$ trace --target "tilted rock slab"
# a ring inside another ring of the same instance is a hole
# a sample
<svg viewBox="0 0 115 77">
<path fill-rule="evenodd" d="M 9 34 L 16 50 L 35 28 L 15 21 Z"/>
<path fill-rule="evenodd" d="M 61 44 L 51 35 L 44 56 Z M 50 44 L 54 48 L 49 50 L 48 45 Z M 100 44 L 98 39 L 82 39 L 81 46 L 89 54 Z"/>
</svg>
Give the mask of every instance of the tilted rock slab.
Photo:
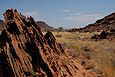
<svg viewBox="0 0 115 77">
<path fill-rule="evenodd" d="M 0 36 L 0 77 L 97 77 L 95 72 L 89 72 L 79 63 L 78 63 L 76 59 L 74 59 L 70 56 L 67 53 L 59 43 L 57 43 L 55 38 L 52 33 L 48 31 L 44 36 L 42 32 L 41 33 L 40 25 L 37 25 L 33 18 L 30 16 L 31 17 L 26 17 L 24 16 L 15 9 L 16 10 L 10 9 L 8 9 L 4 14 L 4 23 L 6 24 L 5 28 L 2 32 Z"/>
</svg>

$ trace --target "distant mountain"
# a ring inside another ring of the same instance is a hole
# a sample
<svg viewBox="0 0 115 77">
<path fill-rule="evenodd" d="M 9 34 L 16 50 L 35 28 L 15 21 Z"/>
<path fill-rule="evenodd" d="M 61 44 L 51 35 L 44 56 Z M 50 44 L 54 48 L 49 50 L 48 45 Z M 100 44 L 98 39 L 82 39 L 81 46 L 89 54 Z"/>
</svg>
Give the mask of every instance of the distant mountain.
<svg viewBox="0 0 115 77">
<path fill-rule="evenodd" d="M 44 31 L 54 31 L 55 29 L 44 22 L 42 21 L 37 21 L 38 26 L 40 26 L 40 28 Z"/>
<path fill-rule="evenodd" d="M 99 31 L 104 30 L 111 30 L 115 29 L 115 13 L 113 13 L 109 15 L 104 17 L 104 18 L 101 19 L 96 21 L 95 23 L 87 25 L 87 26 L 82 28 L 76 29 L 76 28 L 68 30 L 69 31 L 76 31 L 89 32 Z"/>
</svg>

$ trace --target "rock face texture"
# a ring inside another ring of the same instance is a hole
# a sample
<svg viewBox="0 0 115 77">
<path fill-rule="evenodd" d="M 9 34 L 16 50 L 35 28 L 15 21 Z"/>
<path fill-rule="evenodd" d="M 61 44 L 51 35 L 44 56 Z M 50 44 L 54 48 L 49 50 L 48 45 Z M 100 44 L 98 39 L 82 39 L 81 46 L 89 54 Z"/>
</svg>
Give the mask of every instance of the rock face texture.
<svg viewBox="0 0 115 77">
<path fill-rule="evenodd" d="M 83 67 L 77 60 L 68 55 L 68 54 L 59 43 L 57 43 L 55 38 L 51 32 L 47 32 L 44 36 L 40 28 L 31 16 L 27 18 L 21 14 L 15 9 L 16 10 L 10 9 L 8 9 L 4 14 L 4 22 L 6 25 L 4 26 L 4 30 L 1 32 L 0 37 L 0 77 L 97 77 L 97 76 L 95 72 L 90 72 Z"/>
</svg>

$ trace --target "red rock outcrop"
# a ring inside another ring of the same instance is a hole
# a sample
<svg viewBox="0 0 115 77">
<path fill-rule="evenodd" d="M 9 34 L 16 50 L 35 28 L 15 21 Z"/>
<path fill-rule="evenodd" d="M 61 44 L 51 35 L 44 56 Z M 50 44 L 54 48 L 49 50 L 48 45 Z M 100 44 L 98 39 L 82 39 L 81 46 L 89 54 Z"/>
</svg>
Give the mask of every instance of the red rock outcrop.
<svg viewBox="0 0 115 77">
<path fill-rule="evenodd" d="M 68 55 L 68 54 L 59 43 L 57 43 L 55 38 L 51 32 L 47 32 L 44 36 L 40 28 L 31 16 L 27 18 L 19 13 L 18 12 L 15 8 L 15 10 L 11 9 L 8 9 L 4 14 L 4 22 L 6 25 L 0 36 L 0 77 L 97 77 L 96 73 L 94 72 L 90 72 L 83 67 L 77 60 Z"/>
</svg>

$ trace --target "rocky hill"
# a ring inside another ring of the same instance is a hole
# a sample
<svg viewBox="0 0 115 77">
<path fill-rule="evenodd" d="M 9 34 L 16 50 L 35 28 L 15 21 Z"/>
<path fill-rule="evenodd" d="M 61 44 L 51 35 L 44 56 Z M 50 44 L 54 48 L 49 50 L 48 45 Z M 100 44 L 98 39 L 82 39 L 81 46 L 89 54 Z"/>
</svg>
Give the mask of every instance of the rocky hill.
<svg viewBox="0 0 115 77">
<path fill-rule="evenodd" d="M 56 42 L 56 40 L 52 33 L 48 31 L 44 36 L 41 30 L 41 29 L 31 16 L 27 18 L 22 17 L 22 14 L 21 16 L 15 8 L 15 10 L 11 9 L 8 9 L 4 14 L 4 23 L 5 23 L 4 27 L 5 27 L 1 34 L 0 35 L 0 77 L 97 77 L 98 75 L 94 72 L 89 71 L 90 69 L 91 68 L 87 68 L 87 69 L 82 65 L 86 63 L 84 62 L 80 63 L 77 59 L 71 58 L 73 57 L 68 54 L 68 51 L 63 48 L 60 43 Z"/>
<path fill-rule="evenodd" d="M 104 31 L 114 30 L 115 28 L 115 13 L 113 13 L 101 19 L 96 21 L 95 23 L 87 25 L 87 26 L 82 28 L 76 29 L 71 29 L 67 31 L 74 31 L 87 32 L 92 32 L 105 30 Z"/>
<path fill-rule="evenodd" d="M 43 31 L 55 31 L 57 29 L 55 29 L 44 22 L 42 21 L 37 21 L 36 23 L 38 24 Z"/>
</svg>

